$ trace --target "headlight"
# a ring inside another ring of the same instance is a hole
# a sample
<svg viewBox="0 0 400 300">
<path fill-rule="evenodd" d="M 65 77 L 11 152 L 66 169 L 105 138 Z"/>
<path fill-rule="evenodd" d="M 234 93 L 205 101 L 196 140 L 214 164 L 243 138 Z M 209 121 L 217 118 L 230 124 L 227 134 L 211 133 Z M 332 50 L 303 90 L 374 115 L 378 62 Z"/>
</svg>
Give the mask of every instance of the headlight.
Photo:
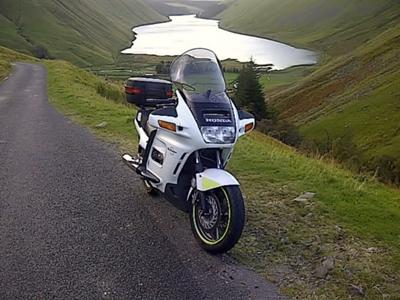
<svg viewBox="0 0 400 300">
<path fill-rule="evenodd" d="M 230 144 L 235 142 L 236 135 L 235 128 L 235 127 L 228 126 L 230 127 L 220 126 L 205 126 L 200 128 L 204 139 L 206 143 L 221 144 Z"/>
</svg>

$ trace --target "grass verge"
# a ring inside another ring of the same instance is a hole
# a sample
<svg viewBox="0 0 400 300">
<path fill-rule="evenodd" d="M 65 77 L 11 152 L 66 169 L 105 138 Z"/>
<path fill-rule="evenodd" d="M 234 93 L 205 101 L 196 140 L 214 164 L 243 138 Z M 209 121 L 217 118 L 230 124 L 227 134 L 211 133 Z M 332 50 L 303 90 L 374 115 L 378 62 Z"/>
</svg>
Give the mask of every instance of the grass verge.
<svg viewBox="0 0 400 300">
<path fill-rule="evenodd" d="M 12 67 L 11 63 L 15 61 L 29 61 L 33 62 L 37 60 L 29 56 L 16 52 L 0 46 L 0 80 L 2 80 L 8 76 L 11 71 Z"/>
<path fill-rule="evenodd" d="M 111 83 L 107 83 L 95 76 L 66 62 L 60 61 L 46 61 L 45 64 L 48 70 L 48 74 L 49 96 L 53 104 L 61 111 L 69 117 L 80 124 L 91 129 L 97 135 L 109 142 L 130 147 L 136 146 L 137 136 L 134 130 L 132 119 L 135 113 L 135 109 L 118 101 L 114 101 L 100 95 L 99 86 L 107 85 L 109 90 L 114 89 L 117 94 L 121 88 Z"/>
<path fill-rule="evenodd" d="M 247 226 L 240 242 L 230 254 L 241 262 L 250 266 L 278 285 L 287 295 L 299 298 L 342 298 L 360 295 L 373 299 L 384 297 L 395 299 L 400 297 L 399 285 L 400 279 L 400 192 L 380 184 L 369 178 L 360 177 L 342 169 L 334 163 L 305 157 L 292 149 L 256 132 L 239 142 L 229 168 L 241 181 L 247 204 Z M 137 140 L 131 123 L 135 110 L 131 107 L 108 100 L 97 93 L 98 78 L 67 63 L 55 61 L 46 62 L 49 76 L 49 95 L 52 103 L 60 110 L 79 123 L 89 128 L 97 135 L 109 142 L 116 143 L 125 150 L 135 147 Z M 292 200 L 305 191 L 317 193 L 314 198 L 305 202 L 299 202 Z M 105 122 L 107 126 L 96 126 Z M 326 262 L 333 261 L 333 266 Z"/>
</svg>

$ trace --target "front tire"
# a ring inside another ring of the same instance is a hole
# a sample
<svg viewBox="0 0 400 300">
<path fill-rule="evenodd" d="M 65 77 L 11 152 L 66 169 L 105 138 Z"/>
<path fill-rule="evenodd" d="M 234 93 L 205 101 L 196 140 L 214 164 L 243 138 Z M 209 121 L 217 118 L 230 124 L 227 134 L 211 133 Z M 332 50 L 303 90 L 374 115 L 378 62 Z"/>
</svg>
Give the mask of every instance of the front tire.
<svg viewBox="0 0 400 300">
<path fill-rule="evenodd" d="M 192 231 L 197 240 L 206 251 L 217 254 L 226 252 L 233 248 L 240 238 L 245 224 L 245 210 L 243 196 L 238 186 L 221 187 L 204 193 L 204 205 L 201 199 L 200 192 L 195 191 L 192 195 L 192 204 L 190 218 Z"/>
</svg>

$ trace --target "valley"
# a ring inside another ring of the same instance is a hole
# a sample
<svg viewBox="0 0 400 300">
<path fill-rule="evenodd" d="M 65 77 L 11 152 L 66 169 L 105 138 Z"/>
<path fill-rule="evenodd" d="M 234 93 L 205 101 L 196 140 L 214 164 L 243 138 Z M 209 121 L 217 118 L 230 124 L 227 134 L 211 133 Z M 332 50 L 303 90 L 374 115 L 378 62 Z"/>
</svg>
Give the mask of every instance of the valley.
<svg viewBox="0 0 400 300">
<path fill-rule="evenodd" d="M 127 77 L 156 73 L 157 67 L 173 60 L 174 56 L 138 55 L 121 55 L 119 51 L 130 46 L 133 26 L 167 21 L 167 15 L 193 13 L 220 20 L 221 29 L 273 39 L 301 48 L 309 49 L 318 53 L 320 61 L 314 66 L 295 66 L 281 71 L 261 72 L 259 78 L 265 92 L 267 105 L 275 110 L 277 118 L 295 124 L 303 138 L 302 146 L 296 149 L 257 131 L 246 137 L 237 146 L 228 169 L 240 180 L 246 200 L 247 224 L 240 242 L 227 256 L 236 263 L 247 266 L 277 286 L 282 294 L 295 299 L 383 299 L 398 299 L 400 276 L 400 193 L 397 186 L 400 182 L 400 73 L 400 6 L 398 1 L 288 0 L 171 1 L 170 6 L 159 0 L 88 1 L 0 1 L 0 80 L 6 79 L 12 71 L 14 61 L 23 61 L 42 65 L 47 69 L 49 102 L 71 122 L 89 130 L 90 134 L 113 147 L 111 151 L 119 155 L 137 147 L 137 136 L 131 121 L 137 108 L 126 104 L 122 84 Z M 229 90 L 233 88 L 242 65 L 234 60 L 222 61 Z M 167 209 L 169 204 L 153 198 L 143 197 L 142 211 L 149 205 Z M 169 213 L 173 220 L 163 219 L 169 227 L 185 222 L 186 215 Z M 197 267 L 191 243 L 184 251 L 185 262 Z M 116 245 L 125 245 L 126 241 L 115 239 Z M 6 107 L 7 102 L 0 98 L 0 107 Z M 159 240 L 169 244 L 169 236 Z M 109 202 L 105 201 L 103 209 L 109 209 Z M 135 182 L 132 189 L 141 191 Z M 152 215 L 153 220 L 159 220 L 157 215 Z M 110 282 L 115 278 L 112 272 Z"/>
</svg>

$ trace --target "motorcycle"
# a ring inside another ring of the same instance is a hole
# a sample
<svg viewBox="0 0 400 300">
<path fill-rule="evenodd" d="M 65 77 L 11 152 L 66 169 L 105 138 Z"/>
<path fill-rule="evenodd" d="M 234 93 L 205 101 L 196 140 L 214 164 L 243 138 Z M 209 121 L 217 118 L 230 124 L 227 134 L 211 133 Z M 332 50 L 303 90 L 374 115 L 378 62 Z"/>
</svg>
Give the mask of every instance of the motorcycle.
<svg viewBox="0 0 400 300">
<path fill-rule="evenodd" d="M 231 157 L 237 139 L 255 129 L 255 120 L 252 114 L 237 109 L 232 100 L 228 97 L 222 67 L 215 53 L 207 49 L 198 48 L 190 50 L 176 58 L 170 66 L 170 81 L 150 78 L 130 78 L 125 87 L 128 102 L 135 104 L 139 107 L 134 123 L 139 136 L 139 150 L 136 156 L 125 154 L 122 159 L 128 166 L 140 175 L 148 194 L 161 193 L 169 200 L 189 213 L 192 232 L 202 248 L 211 253 L 222 253 L 228 251 L 238 242 L 245 224 L 245 205 L 238 180 L 225 169 Z"/>
</svg>

